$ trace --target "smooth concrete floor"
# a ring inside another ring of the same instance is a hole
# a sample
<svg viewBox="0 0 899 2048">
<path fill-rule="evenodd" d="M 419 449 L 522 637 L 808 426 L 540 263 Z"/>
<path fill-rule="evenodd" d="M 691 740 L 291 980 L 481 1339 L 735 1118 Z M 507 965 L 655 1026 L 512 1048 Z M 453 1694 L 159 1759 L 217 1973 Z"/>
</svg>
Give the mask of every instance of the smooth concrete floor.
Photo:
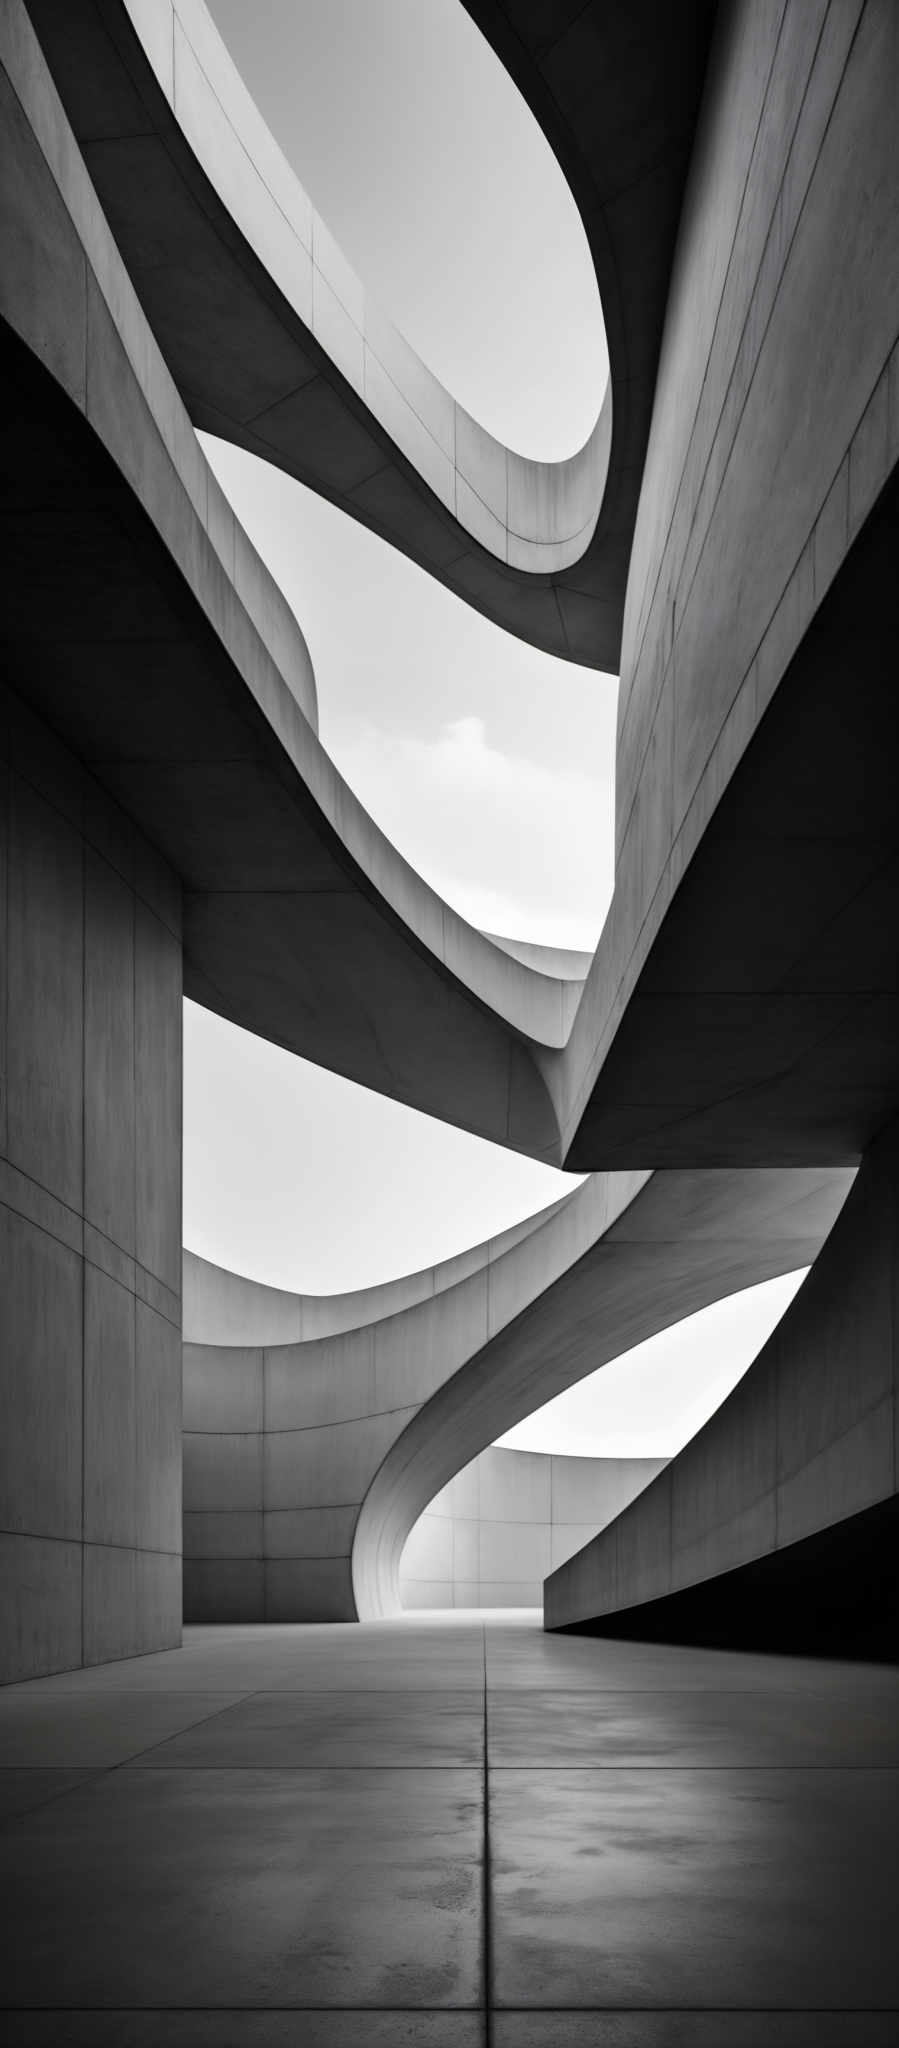
<svg viewBox="0 0 899 2048">
<path fill-rule="evenodd" d="M 544 1635 L 537 1614 L 420 1616 L 369 1626 L 191 1627 L 180 1650 L 13 1686 L 0 1693 L 0 1853 L 4 1898 L 3 2037 L 12 2044 L 196 2048 L 476 2048 L 864 2048 L 899 2041 L 899 1670 Z"/>
</svg>

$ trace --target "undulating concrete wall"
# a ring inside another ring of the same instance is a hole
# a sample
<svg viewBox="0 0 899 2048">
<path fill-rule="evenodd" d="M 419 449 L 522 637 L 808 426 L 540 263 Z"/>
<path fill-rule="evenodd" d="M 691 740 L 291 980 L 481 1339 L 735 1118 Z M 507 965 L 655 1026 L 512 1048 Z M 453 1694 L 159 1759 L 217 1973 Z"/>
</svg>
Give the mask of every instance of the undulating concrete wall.
<svg viewBox="0 0 899 2048">
<path fill-rule="evenodd" d="M 563 1059 L 548 1066 L 563 1132 L 563 1154 L 569 1167 L 624 1164 L 639 1153 L 639 1128 L 656 1166 L 672 1162 L 646 1106 L 645 1074 L 627 1102 L 620 1078 L 600 1142 L 569 1143 L 615 1039 L 628 1043 L 628 1014 L 638 979 L 720 799 L 899 454 L 899 265 L 896 232 L 899 160 L 895 146 L 899 10 L 888 0 L 739 0 L 721 11 L 680 224 L 627 589 L 618 709 L 615 896 Z M 664 1047 L 691 1028 L 670 1010 L 656 1035 Z M 678 1114 L 666 1123 L 683 1130 L 684 1071 L 679 1072 Z"/>
<path fill-rule="evenodd" d="M 899 1403 L 899 1124 L 894 1124 L 872 1147 L 829 1238 L 797 1296 L 748 1373 L 710 1421 L 630 1508 L 547 1580 L 544 1613 L 548 1628 L 601 1621 L 637 1609 L 634 1624 L 639 1633 L 641 1607 L 661 1603 L 647 1619 L 647 1633 L 679 1625 L 673 1602 L 667 1624 L 665 1602 L 726 1573 L 730 1615 L 724 1618 L 735 1640 L 741 1636 L 741 1567 L 783 1554 L 787 1572 L 792 1548 L 842 1524 L 850 1541 L 854 1518 L 896 1498 L 897 1488 L 897 1419 Z M 787 1635 L 810 1630 L 816 1600 L 825 1616 L 838 1552 L 830 1549 L 818 1588 L 806 1573 L 804 1611 L 787 1616 Z M 860 1609 L 870 1593 L 862 1571 L 855 1586 Z M 753 1636 L 760 1634 L 759 1616 L 752 1611 Z M 776 1599 L 776 1574 L 770 1574 L 771 1600 Z M 771 1621 L 783 1633 L 782 1614 Z"/>
<path fill-rule="evenodd" d="M 853 1173 L 787 1172 L 593 1176 L 560 1204 L 435 1268 L 356 1293 L 320 1299 L 273 1290 L 184 1255 L 184 1495 L 185 1617 L 191 1621 L 353 1619 L 397 1611 L 401 1552 L 417 1519 L 446 1484 L 505 1431 L 565 1388 L 667 1325 L 734 1290 L 810 1263 L 841 1204 Z"/>
<path fill-rule="evenodd" d="M 179 888 L 170 871 L 74 758 L 11 691 L 0 697 L 0 1352 L 0 1573 L 2 1676 L 7 1681 L 168 1646 L 181 1640 L 181 957 Z"/>
<path fill-rule="evenodd" d="M 536 1607 L 542 1605 L 544 1579 L 625 1508 L 664 1467 L 665 1460 L 564 1456 L 493 1446 L 485 1450 L 440 1491 L 417 1522 L 406 1541 L 400 1565 L 400 1594 L 404 1608 Z"/>
</svg>

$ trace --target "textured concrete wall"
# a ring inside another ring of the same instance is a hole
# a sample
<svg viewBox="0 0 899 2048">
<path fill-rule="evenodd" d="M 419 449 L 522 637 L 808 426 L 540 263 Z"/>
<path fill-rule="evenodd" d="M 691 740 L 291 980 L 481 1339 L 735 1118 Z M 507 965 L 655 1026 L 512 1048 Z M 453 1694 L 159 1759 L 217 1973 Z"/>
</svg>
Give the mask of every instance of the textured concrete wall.
<svg viewBox="0 0 899 2048">
<path fill-rule="evenodd" d="M 665 1460 L 560 1456 L 493 1446 L 484 1451 L 439 1492 L 409 1534 L 400 1563 L 400 1594 L 404 1608 L 532 1607 L 542 1605 L 544 1579 L 625 1508 L 663 1468 Z"/>
<path fill-rule="evenodd" d="M 899 12 L 890 0 L 743 0 L 722 12 L 680 224 L 626 599 L 618 712 L 615 897 L 564 1058 L 551 1067 L 568 1165 L 621 1164 L 639 1151 L 638 1126 L 656 1165 L 671 1162 L 648 1115 L 639 1126 L 634 1105 L 649 1100 L 644 1069 L 631 1078 L 627 1104 L 620 1077 L 602 1143 L 568 1149 L 591 1091 L 617 1040 L 624 1061 L 637 1021 L 633 997 L 642 971 L 724 792 L 899 454 L 899 247 L 895 229 L 899 192 L 895 105 L 899 83 Z M 677 1100 L 682 1113 L 691 1028 L 670 1010 L 648 1035 L 650 1046 L 670 1048 L 679 1029 Z M 679 951 L 676 974 L 658 979 L 654 993 L 683 991 L 691 963 Z M 719 1093 L 737 1093 L 741 1079 L 728 1071 Z M 753 1045 L 758 1019 L 746 1025 L 745 1042 Z"/>
<path fill-rule="evenodd" d="M 181 965 L 179 888 L 167 867 L 45 726 L 10 691 L 0 698 L 0 1373 L 3 1421 L 0 1437 L 0 1635 L 3 1679 L 19 1678 L 171 1645 L 181 1639 L 181 1543 Z"/>
<path fill-rule="evenodd" d="M 871 1150 L 822 1252 L 794 1301 L 746 1376 L 712 1419 L 632 1506 L 547 1581 L 545 1600 L 547 1626 L 556 1627 L 612 1616 L 644 1603 L 658 1602 L 799 1544 L 893 1498 L 897 1488 L 897 1397 L 899 1393 L 899 1126 L 893 1125 Z M 734 1583 L 732 1627 L 739 1636 L 739 1587 Z"/>
<path fill-rule="evenodd" d="M 592 1177 L 563 1203 L 427 1272 L 339 1298 L 293 1297 L 185 1257 L 184 1436 L 185 1615 L 192 1620 L 371 1618 L 398 1608 L 400 1553 L 416 1521 L 443 1487 L 503 1431 L 574 1382 L 661 1328 L 737 1288 L 810 1263 L 838 1211 L 853 1174 L 791 1172 Z"/>
</svg>

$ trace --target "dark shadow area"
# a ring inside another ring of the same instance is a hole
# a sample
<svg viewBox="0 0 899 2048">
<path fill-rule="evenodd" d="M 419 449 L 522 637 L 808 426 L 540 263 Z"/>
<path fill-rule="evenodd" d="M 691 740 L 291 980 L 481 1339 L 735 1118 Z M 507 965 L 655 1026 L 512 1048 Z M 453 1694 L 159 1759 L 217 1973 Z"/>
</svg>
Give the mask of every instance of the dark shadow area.
<svg viewBox="0 0 899 2048">
<path fill-rule="evenodd" d="M 629 1167 L 639 1156 L 665 1166 L 831 1164 L 860 1158 L 899 1098 L 899 808 L 896 801 L 896 647 L 899 636 L 899 480 L 893 475 L 848 551 L 711 819 L 655 940 L 565 1162 L 570 1170 Z"/>
<path fill-rule="evenodd" d="M 590 1623 L 574 1624 L 557 1632 L 619 1639 L 899 1663 L 899 1498 L 894 1497 L 777 1552 L 695 1586 Z"/>
</svg>

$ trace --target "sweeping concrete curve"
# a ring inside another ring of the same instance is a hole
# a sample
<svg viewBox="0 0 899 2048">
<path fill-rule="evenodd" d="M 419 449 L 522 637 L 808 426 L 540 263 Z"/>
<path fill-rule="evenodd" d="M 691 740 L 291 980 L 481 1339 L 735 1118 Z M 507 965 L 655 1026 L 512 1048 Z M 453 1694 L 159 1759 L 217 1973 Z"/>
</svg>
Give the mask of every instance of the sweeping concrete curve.
<svg viewBox="0 0 899 2048">
<path fill-rule="evenodd" d="M 319 744 L 314 729 L 314 680 L 303 637 L 215 483 L 142 312 L 56 96 L 23 8 L 9 7 L 2 18 L 8 85 L 3 136 L 8 259 L 3 268 L 4 353 L 10 410 L 5 513 L 12 578 L 6 628 L 19 688 L 172 863 L 184 886 L 185 990 L 205 1005 L 315 1061 L 480 1134 L 557 1161 L 558 1129 L 534 1049 L 564 1043 L 582 982 L 533 967 L 467 925 L 415 873 L 368 817 Z M 45 603 L 48 556 L 58 580 L 55 605 Z M 125 637 L 131 689 L 118 688 Z"/>
<path fill-rule="evenodd" d="M 794 1649 L 896 1657 L 899 1379 L 895 1274 L 899 1255 L 899 1126 L 892 1124 L 872 1147 L 818 1260 L 753 1365 L 715 1415 L 633 1504 L 546 1580 L 545 1625 L 550 1628 L 589 1626 L 604 1634 L 776 1647 L 788 1641 Z"/>
<path fill-rule="evenodd" d="M 302 1035 L 300 977 L 285 972 L 300 929 L 283 867 L 260 915 L 260 891 L 207 895 L 189 914 L 190 951 L 208 955 L 207 1002 L 234 976 L 232 949 L 247 961 L 240 1002 L 216 1003 L 260 1031 L 450 1120 L 584 1171 L 599 1165 L 856 1161 L 897 1098 L 899 1037 L 890 936 L 897 917 L 896 821 L 888 767 L 897 600 L 888 483 L 898 452 L 899 162 L 893 114 L 899 85 L 899 20 L 885 0 L 792 4 L 727 9 L 715 39 L 671 278 L 639 510 L 619 542 L 632 559 L 623 638 L 617 762 L 617 851 L 614 901 L 580 1002 L 566 994 L 547 1030 L 545 993 L 533 982 L 499 993 L 494 957 L 452 923 L 444 951 L 442 913 L 407 877 L 383 891 L 413 936 L 461 981 L 465 1086 L 406 1045 L 392 1057 L 410 997 L 426 1001 L 428 1049 L 447 1037 L 442 1002 L 421 998 L 422 968 L 397 980 L 392 1015 L 375 1014 L 363 1048 L 333 990 L 334 922 L 309 930 L 310 896 L 303 905 L 304 972 L 314 958 L 321 992 Z M 165 313 L 183 242 L 173 234 L 172 264 L 148 261 L 128 208 L 158 203 L 160 156 L 180 148 L 178 179 L 163 182 L 168 232 L 177 195 L 201 177 L 205 218 L 252 269 L 250 302 L 277 290 L 201 176 L 121 8 L 43 7 L 35 12 L 119 239 L 182 388 L 189 389 L 180 330 Z M 587 127 L 612 79 L 623 113 L 609 134 L 628 133 L 626 49 L 617 72 L 603 69 L 604 34 L 630 41 L 615 9 L 588 7 L 549 50 L 526 9 L 508 8 L 503 32 L 518 43 L 515 75 L 539 112 L 538 71 Z M 674 99 L 685 83 L 666 39 L 682 35 L 683 11 L 662 9 L 648 47 L 670 66 Z M 667 86 L 643 79 L 659 123 L 648 125 L 670 171 Z M 247 418 L 254 412 L 237 314 L 238 351 L 227 360 Z M 566 116 L 545 121 L 591 232 L 584 192 L 558 141 Z M 604 272 L 617 436 L 627 370 L 618 368 Z M 377 886 L 389 862 L 357 841 L 349 851 Z M 846 250 L 846 291 L 833 292 L 833 247 Z M 91 120 L 99 77 L 109 112 L 101 138 Z M 292 444 L 302 453 L 318 431 L 294 419 Z M 196 362 L 212 375 L 215 353 L 207 336 Z M 382 923 L 374 945 L 385 961 L 390 948 Z M 248 303 L 236 276 L 228 307 Z M 627 254 L 620 216 L 615 260 Z M 164 100 L 151 120 L 144 93 Z"/>
<path fill-rule="evenodd" d="M 353 1619 L 397 1611 L 401 1549 L 418 1517 L 441 1488 L 504 1430 L 610 1358 L 723 1295 L 806 1264 L 815 1256 L 845 1196 L 852 1170 L 594 1175 L 561 1204 L 436 1268 L 357 1294 L 319 1299 L 290 1296 L 185 1256 L 185 1583 L 188 1615 L 195 1619 Z"/>
<path fill-rule="evenodd" d="M 585 223 L 606 320 L 612 378 L 593 433 L 580 453 L 561 465 L 530 462 L 503 448 L 453 401 L 364 295 L 259 118 L 200 0 L 112 0 L 34 0 L 31 12 L 98 193 L 193 422 L 275 461 L 397 545 L 498 624 L 561 656 L 608 669 L 617 668 L 624 589 L 674 237 L 714 8 L 700 0 L 676 21 L 659 0 L 639 0 L 623 22 L 596 4 L 546 61 L 539 24 L 529 5 L 469 8 L 508 66 L 556 152 Z M 588 72 L 576 51 L 585 27 L 592 38 Z"/>
<path fill-rule="evenodd" d="M 203 465 L 182 400 L 177 307 L 190 308 L 190 233 L 214 216 L 220 246 L 237 252 L 224 306 L 267 308 L 286 332 L 279 292 L 209 189 L 154 83 L 188 213 L 158 207 L 154 135 L 138 166 L 153 123 L 135 83 L 151 70 L 120 6 L 34 5 L 127 261 L 122 258 L 23 6 L 2 9 L 4 472 L 9 783 L 18 804 L 11 846 L 7 1190 L 18 1235 L 45 1260 L 15 1263 L 14 1354 L 28 1366 L 16 1415 L 15 1640 L 34 1670 L 86 1655 L 82 1496 L 94 1457 L 103 1528 L 119 1465 L 100 1429 L 80 1460 L 71 1430 L 45 1502 L 27 1491 L 47 1414 L 89 1415 L 92 1385 L 116 1392 L 102 1327 L 66 1311 L 71 1292 L 139 1265 L 174 1292 L 152 1259 L 177 1242 L 177 1044 L 155 1021 L 152 1044 L 164 1055 L 164 1144 L 139 1156 L 144 1262 L 84 1160 L 87 1137 L 114 1181 L 117 1101 L 126 1106 L 150 1025 L 108 994 L 135 986 L 134 908 L 119 917 L 116 876 L 132 888 L 150 845 L 166 860 L 173 971 L 180 955 L 179 897 L 184 892 L 186 985 L 202 1002 L 311 1058 L 498 1141 L 577 1167 L 658 1166 L 659 1199 L 693 1169 L 747 1170 L 855 1159 L 873 1145 L 899 1100 L 899 890 L 891 649 L 899 635 L 895 565 L 899 283 L 899 12 L 886 0 L 741 0 L 721 15 L 685 190 L 673 179 L 666 73 L 685 13 L 659 9 L 660 39 L 640 39 L 640 11 L 584 7 L 548 42 L 543 8 L 504 11 L 517 57 L 592 133 L 603 98 L 623 111 L 611 140 L 638 128 L 621 79 L 645 79 L 642 173 L 658 150 L 659 180 L 634 172 L 652 250 L 654 197 L 663 186 L 668 255 L 648 293 L 658 313 L 628 491 L 615 497 L 628 395 L 602 274 L 616 410 L 603 511 L 583 561 L 545 581 L 478 553 L 529 632 L 527 605 L 555 605 L 570 652 L 600 658 L 613 507 L 640 505 L 617 529 L 617 606 L 630 558 L 620 698 L 616 897 L 583 993 L 518 961 L 447 912 L 367 821 L 316 744 L 305 650 Z M 470 1397 L 443 1432 L 439 1391 L 380 1464 L 355 1538 L 368 1611 L 391 1599 L 403 1523 L 449 1475 L 428 1467 L 427 1433 L 461 1464 L 512 1417 L 477 1415 L 480 1374 L 470 1373 Z M 105 1533 L 92 1543 L 117 1598 L 100 1598 L 107 1655 L 129 1640 L 160 1641 L 161 1610 L 118 1565 L 132 1539 Z M 182 290 L 170 295 L 166 261 L 143 263 L 134 215 L 141 204 L 172 239 Z M 647 72 L 603 66 L 605 20 L 652 55 Z M 84 944 L 85 867 L 103 876 L 102 948 Z M 619 155 L 616 262 L 641 240 L 623 232 L 632 159 Z M 64 1369 L 66 1406 L 32 1398 L 30 1374 Z M 396 451 L 394 467 L 425 534 L 423 487 Z M 452 561 L 469 550 L 461 525 L 432 500 Z M 340 400 L 380 448 L 382 430 L 344 381 Z M 239 322 L 234 404 L 254 356 Z M 870 1181 L 886 1227 L 892 1188 L 877 1174 Z M 46 1304 L 67 1341 L 41 1344 Z M 636 291 L 625 332 L 647 341 Z M 875 1282 L 889 1294 L 892 1271 L 881 1241 Z M 303 462 L 315 435 L 308 418 L 296 431 Z M 173 1627 L 169 1554 L 164 1628 Z"/>
<path fill-rule="evenodd" d="M 498 1444 L 487 1448 L 444 1487 L 414 1524 L 401 1554 L 398 1593 L 404 1611 L 485 1608 L 541 1608 L 545 1578 L 603 1529 L 664 1469 L 666 1459 L 562 1454 L 518 1450 Z"/>
<path fill-rule="evenodd" d="M 589 544 L 601 506 L 611 439 L 611 390 L 606 388 L 593 430 L 582 448 L 568 459 L 550 463 L 532 461 L 497 442 L 445 389 L 375 303 L 342 254 L 258 112 L 202 0 L 124 0 L 175 122 L 249 248 L 256 252 L 293 315 L 443 505 L 482 548 L 515 568 L 545 575 L 576 563 Z M 253 423 L 259 439 L 266 442 L 268 413 Z"/>
</svg>

